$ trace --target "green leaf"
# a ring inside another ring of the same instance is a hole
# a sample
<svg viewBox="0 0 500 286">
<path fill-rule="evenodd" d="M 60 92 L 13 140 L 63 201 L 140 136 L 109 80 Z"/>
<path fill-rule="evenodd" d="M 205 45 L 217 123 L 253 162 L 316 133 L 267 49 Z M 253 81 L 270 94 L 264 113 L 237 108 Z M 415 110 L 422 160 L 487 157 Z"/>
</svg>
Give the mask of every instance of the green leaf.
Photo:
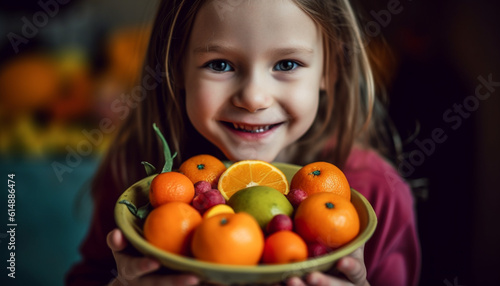
<svg viewBox="0 0 500 286">
<path fill-rule="evenodd" d="M 139 208 L 138 208 L 131 202 L 127 200 L 122 200 L 118 202 L 121 204 L 125 204 L 128 208 L 131 213 L 136 217 L 142 220 L 143 218 L 144 220 L 153 209 L 152 205 L 149 202 L 145 205 Z"/>
<path fill-rule="evenodd" d="M 163 168 L 161 173 L 168 172 L 172 171 L 173 161 L 173 160 L 177 154 L 177 152 L 174 153 L 172 157 L 171 152 L 167 142 L 166 141 L 163 135 L 159 129 L 156 125 L 156 123 L 153 123 L 153 128 L 155 131 L 161 143 L 162 143 L 165 160 L 165 164 Z"/>
<path fill-rule="evenodd" d="M 151 164 L 149 162 L 143 161 L 140 163 L 144 166 L 147 176 L 149 176 L 155 174 L 156 171 L 156 167 L 155 167 Z"/>
<path fill-rule="evenodd" d="M 135 216 L 137 216 L 137 211 L 138 211 L 136 206 L 131 202 L 127 200 L 122 200 L 118 202 L 121 204 L 125 204 L 128 208 L 131 213 Z"/>
<path fill-rule="evenodd" d="M 152 205 L 148 202 L 147 204 L 141 207 L 137 210 L 137 212 L 136 216 L 141 219 L 145 219 L 148 215 L 153 209 Z"/>
</svg>

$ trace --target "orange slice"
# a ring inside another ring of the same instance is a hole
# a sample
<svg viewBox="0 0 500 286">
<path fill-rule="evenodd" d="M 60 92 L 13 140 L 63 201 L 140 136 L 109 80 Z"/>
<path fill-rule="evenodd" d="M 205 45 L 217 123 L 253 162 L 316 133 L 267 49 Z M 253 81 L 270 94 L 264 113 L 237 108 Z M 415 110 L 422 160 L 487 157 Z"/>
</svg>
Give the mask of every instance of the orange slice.
<svg viewBox="0 0 500 286">
<path fill-rule="evenodd" d="M 266 186 L 271 187 L 286 195 L 289 191 L 289 184 L 285 175 L 282 171 L 268 162 L 257 160 L 243 160 L 235 163 L 228 167 L 226 171 L 220 176 L 218 184 L 218 189 L 227 201 L 236 192 L 242 189 L 253 186 Z"/>
</svg>

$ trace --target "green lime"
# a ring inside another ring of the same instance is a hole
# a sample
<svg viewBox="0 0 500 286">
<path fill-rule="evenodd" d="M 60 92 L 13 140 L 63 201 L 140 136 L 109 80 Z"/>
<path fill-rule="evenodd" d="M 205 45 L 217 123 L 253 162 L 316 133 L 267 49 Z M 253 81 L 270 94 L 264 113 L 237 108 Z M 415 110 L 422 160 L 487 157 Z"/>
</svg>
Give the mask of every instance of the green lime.
<svg viewBox="0 0 500 286">
<path fill-rule="evenodd" d="M 265 186 L 253 186 L 238 191 L 229 198 L 227 204 L 232 207 L 235 212 L 246 212 L 253 216 L 258 222 L 262 229 L 264 229 L 270 220 L 277 214 L 283 214 L 291 216 L 294 209 L 284 194 L 273 188 Z"/>
</svg>

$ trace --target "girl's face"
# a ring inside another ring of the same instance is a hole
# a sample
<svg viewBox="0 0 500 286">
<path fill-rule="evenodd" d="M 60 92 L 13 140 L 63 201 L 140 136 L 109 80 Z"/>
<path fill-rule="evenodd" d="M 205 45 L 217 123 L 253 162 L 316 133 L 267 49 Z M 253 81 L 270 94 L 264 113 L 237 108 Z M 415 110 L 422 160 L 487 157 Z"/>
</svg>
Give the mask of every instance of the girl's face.
<svg viewBox="0 0 500 286">
<path fill-rule="evenodd" d="M 200 133 L 219 148 L 231 160 L 256 159 L 272 162 L 285 148 L 298 139 L 308 130 L 316 116 L 319 99 L 319 92 L 323 82 L 323 49 L 321 32 L 313 20 L 291 1 L 249 1 L 245 0 L 234 6 L 229 5 L 230 1 L 209 1 L 199 10 L 193 26 L 184 60 L 184 84 L 186 95 L 187 112 L 191 122 Z"/>
</svg>

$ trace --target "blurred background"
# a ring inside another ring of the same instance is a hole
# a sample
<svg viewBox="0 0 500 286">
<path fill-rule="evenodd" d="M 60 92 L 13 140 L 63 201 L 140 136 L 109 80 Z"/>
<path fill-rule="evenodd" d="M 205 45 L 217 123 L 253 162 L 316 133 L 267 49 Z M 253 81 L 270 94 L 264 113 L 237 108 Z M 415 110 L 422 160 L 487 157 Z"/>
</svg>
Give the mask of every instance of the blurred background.
<svg viewBox="0 0 500 286">
<path fill-rule="evenodd" d="M 7 277 L 6 262 L 2 263 L 0 285 L 63 285 L 64 275 L 79 258 L 78 248 L 87 231 L 92 210 L 92 204 L 89 192 L 90 181 L 113 133 L 122 122 L 121 112 L 112 111 L 112 105 L 121 108 L 128 106 L 130 88 L 135 86 L 148 38 L 149 25 L 153 18 L 157 1 L 108 0 L 66 1 L 14 1 L 0 0 L 0 173 L 4 180 L 10 172 L 15 174 L 16 190 L 16 280 Z M 7 244 L 10 238 L 6 235 L 7 211 L 7 191 L 0 198 L 2 213 L 0 231 L 0 256 L 4 262 L 8 258 Z"/>
<path fill-rule="evenodd" d="M 66 1 L 15 1 L 0 0 L 0 175 L 16 174 L 16 280 L 6 280 L 6 268 L 2 267 L 1 285 L 62 285 L 65 272 L 79 259 L 78 247 L 87 230 L 92 206 L 88 190 L 90 181 L 114 131 L 123 120 L 115 108 L 126 106 L 130 89 L 135 87 L 157 1 L 108 0 Z M 500 192 L 500 134 L 498 126 L 500 119 L 500 38 L 498 34 L 500 8 L 497 1 L 359 0 L 359 6 L 365 13 L 360 22 L 370 50 L 378 55 L 378 79 L 388 87 L 390 112 L 402 139 L 404 155 L 398 168 L 401 175 L 414 185 L 419 232 L 423 257 L 421 285 L 497 285 L 499 280 L 500 232 L 498 228 Z M 3 213 L 0 231 L 0 256 L 7 259 L 7 214 Z M 7 206 L 7 196 L 5 192 L 0 199 L 1 209 Z M 384 49 L 383 38 L 390 50 Z"/>
</svg>

